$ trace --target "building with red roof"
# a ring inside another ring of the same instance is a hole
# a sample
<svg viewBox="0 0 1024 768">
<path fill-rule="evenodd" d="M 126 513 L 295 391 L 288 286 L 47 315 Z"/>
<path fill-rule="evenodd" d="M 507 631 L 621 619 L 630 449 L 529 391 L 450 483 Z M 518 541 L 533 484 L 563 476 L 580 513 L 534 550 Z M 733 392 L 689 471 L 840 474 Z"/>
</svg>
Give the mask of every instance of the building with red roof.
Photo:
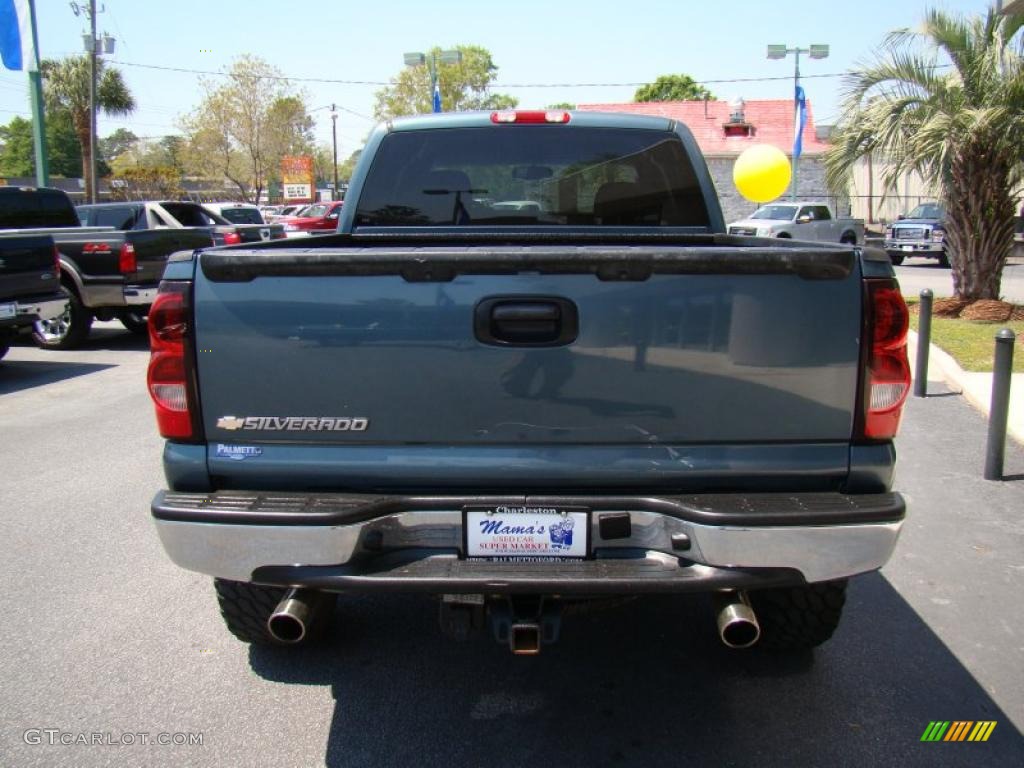
<svg viewBox="0 0 1024 768">
<path fill-rule="evenodd" d="M 788 155 L 792 155 L 794 128 L 794 102 L 788 99 L 746 101 L 739 99 L 733 102 L 714 100 L 662 102 L 638 102 L 578 105 L 577 110 L 637 114 L 665 117 L 685 124 L 692 132 L 707 161 L 720 198 L 726 222 L 743 218 L 758 207 L 738 195 L 732 179 L 732 168 L 737 156 L 750 146 L 757 144 L 771 144 Z M 845 215 L 849 203 L 834 196 L 825 185 L 823 155 L 829 144 L 818 138 L 811 103 L 808 99 L 799 169 L 798 200 L 823 200 L 830 203 L 839 215 Z"/>
</svg>

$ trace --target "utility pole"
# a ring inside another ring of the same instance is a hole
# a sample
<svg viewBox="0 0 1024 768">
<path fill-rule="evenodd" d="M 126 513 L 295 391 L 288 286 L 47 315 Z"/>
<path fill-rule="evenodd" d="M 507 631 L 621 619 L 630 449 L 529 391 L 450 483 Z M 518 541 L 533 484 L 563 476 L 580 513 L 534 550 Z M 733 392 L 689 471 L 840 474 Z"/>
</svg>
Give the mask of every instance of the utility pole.
<svg viewBox="0 0 1024 768">
<path fill-rule="evenodd" d="M 113 54 L 115 47 L 115 39 L 104 32 L 102 40 L 97 35 L 96 0 L 89 0 L 88 6 L 73 0 L 69 5 L 76 16 L 84 12 L 89 16 L 89 31 L 82 34 L 85 51 L 89 58 L 89 116 L 90 131 L 88 147 L 89 151 L 88 175 L 89 183 L 86 192 L 86 199 L 92 203 L 97 202 L 96 161 L 97 140 L 96 113 L 97 69 L 97 56 L 102 53 Z M 106 10 L 101 6 L 99 12 Z"/>
<path fill-rule="evenodd" d="M 333 183 L 334 185 L 332 199 L 339 200 L 338 164 L 337 153 L 337 141 L 336 124 L 338 115 L 336 105 L 332 103 L 331 108 L 332 130 L 333 156 Z"/>
</svg>

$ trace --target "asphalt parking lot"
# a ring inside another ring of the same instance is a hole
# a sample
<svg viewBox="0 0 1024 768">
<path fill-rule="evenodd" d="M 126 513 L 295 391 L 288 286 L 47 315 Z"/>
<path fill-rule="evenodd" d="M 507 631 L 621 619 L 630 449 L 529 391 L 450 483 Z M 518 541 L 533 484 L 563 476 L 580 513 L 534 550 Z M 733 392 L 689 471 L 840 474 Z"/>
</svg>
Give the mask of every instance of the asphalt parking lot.
<svg viewBox="0 0 1024 768">
<path fill-rule="evenodd" d="M 158 438 L 144 384 L 145 341 L 101 322 L 86 349 L 59 354 L 18 345 L 0 365 L 0 539 L 6 544 L 0 571 L 4 584 L 5 648 L 0 658 L 0 765 L 283 765 L 296 766 L 525 765 L 779 765 L 1020 766 L 1024 759 L 1024 616 L 1019 609 L 1024 578 L 1024 449 L 1009 446 L 1006 483 L 983 481 L 984 422 L 962 399 L 933 384 L 931 398 L 909 402 L 900 439 L 896 488 L 909 497 L 910 516 L 892 562 L 882 571 L 853 581 L 842 625 L 833 640 L 812 654 L 786 658 L 758 651 L 731 651 L 720 644 L 704 599 L 657 597 L 566 618 L 561 642 L 538 657 L 515 657 L 484 635 L 457 644 L 440 636 L 433 602 L 415 597 L 340 600 L 329 644 L 307 651 L 251 649 L 235 641 L 222 626 L 209 579 L 177 569 L 164 556 L 148 518 L 149 500 L 163 482 Z M 997 721 L 986 743 L 921 743 L 921 734 L 933 720 Z M 164 734 L 201 734 L 202 744 L 142 744 Z M 116 743 L 60 744 L 95 732 Z"/>
<path fill-rule="evenodd" d="M 925 288 L 931 289 L 936 297 L 947 297 L 953 295 L 951 271 L 947 268 L 942 267 L 934 260 L 921 257 L 906 258 L 902 265 L 894 268 L 904 294 L 908 296 L 916 296 Z M 1013 303 L 1024 304 L 1024 264 L 1020 258 L 1016 258 L 1005 266 L 1001 283 L 1002 299 Z"/>
</svg>

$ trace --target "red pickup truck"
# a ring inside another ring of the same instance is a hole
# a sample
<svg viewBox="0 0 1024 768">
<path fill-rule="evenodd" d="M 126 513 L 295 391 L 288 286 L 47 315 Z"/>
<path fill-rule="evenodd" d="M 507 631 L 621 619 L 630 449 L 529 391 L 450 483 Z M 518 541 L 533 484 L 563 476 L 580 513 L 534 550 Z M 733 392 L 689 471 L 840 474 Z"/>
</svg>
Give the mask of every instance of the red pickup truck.
<svg viewBox="0 0 1024 768">
<path fill-rule="evenodd" d="M 336 230 L 343 202 L 341 201 L 314 204 L 305 210 L 302 216 L 293 216 L 279 219 L 277 223 L 283 224 L 286 233 L 305 232 L 315 233 Z"/>
</svg>

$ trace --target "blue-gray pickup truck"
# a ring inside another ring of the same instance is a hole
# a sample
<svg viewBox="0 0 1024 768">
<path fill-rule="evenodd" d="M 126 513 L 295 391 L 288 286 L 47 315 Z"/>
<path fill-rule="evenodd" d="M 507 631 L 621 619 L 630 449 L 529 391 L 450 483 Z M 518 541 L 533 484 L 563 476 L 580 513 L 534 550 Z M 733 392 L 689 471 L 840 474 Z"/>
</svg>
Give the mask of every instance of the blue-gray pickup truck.
<svg viewBox="0 0 1024 768">
<path fill-rule="evenodd" d="M 910 378 L 906 355 L 907 311 L 884 250 L 728 236 L 704 160 L 687 127 L 668 119 L 555 111 L 515 111 L 420 117 L 391 121 L 372 132 L 350 186 L 337 235 L 179 253 L 169 263 L 150 315 L 151 354 L 147 380 L 162 436 L 167 487 L 156 494 L 151 511 L 165 551 L 182 568 L 212 576 L 226 627 L 246 642 L 290 644 L 312 638 L 339 596 L 380 591 L 436 595 L 443 629 L 458 638 L 483 625 L 515 653 L 531 654 L 557 639 L 563 608 L 582 601 L 657 593 L 708 594 L 721 638 L 727 645 L 803 649 L 825 642 L 839 624 L 848 577 L 878 569 L 890 558 L 905 516 L 904 500 L 891 490 L 895 457 L 893 443 Z"/>
</svg>

